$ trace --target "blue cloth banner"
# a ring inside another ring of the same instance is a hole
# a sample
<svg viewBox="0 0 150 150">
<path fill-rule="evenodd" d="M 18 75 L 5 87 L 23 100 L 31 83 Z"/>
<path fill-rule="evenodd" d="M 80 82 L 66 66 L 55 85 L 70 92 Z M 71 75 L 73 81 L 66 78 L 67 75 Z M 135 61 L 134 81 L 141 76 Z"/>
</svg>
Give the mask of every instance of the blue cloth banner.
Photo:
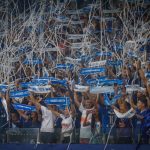
<svg viewBox="0 0 150 150">
<path fill-rule="evenodd" d="M 51 92 L 51 90 L 52 90 L 50 85 L 46 85 L 44 86 L 31 86 L 27 89 L 31 92 L 38 93 L 44 93 L 42 94 L 47 93 Z"/>
<path fill-rule="evenodd" d="M 74 66 L 73 64 L 57 64 L 56 67 L 57 69 L 68 70 L 73 70 Z"/>
<path fill-rule="evenodd" d="M 150 78 L 150 72 L 146 72 L 145 75 L 146 78 Z"/>
<path fill-rule="evenodd" d="M 22 63 L 28 65 L 33 64 L 31 65 L 43 64 L 43 61 L 40 59 L 34 59 L 30 60 L 28 59 L 24 59 L 26 60 Z"/>
<path fill-rule="evenodd" d="M 104 85 L 102 86 L 107 85 L 113 85 L 115 83 L 119 84 L 117 85 L 122 85 L 123 83 L 123 81 L 118 79 L 113 79 L 109 80 L 105 79 L 107 80 L 99 80 L 98 83 L 100 85 Z"/>
<path fill-rule="evenodd" d="M 56 97 L 52 98 L 48 98 L 43 101 L 47 104 L 60 105 L 69 105 L 70 103 L 70 98 L 68 97 Z"/>
<path fill-rule="evenodd" d="M 29 95 L 29 94 L 28 90 L 22 90 L 20 91 L 10 91 L 10 97 L 13 98 L 19 98 L 28 97 Z"/>
<path fill-rule="evenodd" d="M 12 104 L 14 108 L 14 109 L 19 110 L 28 111 L 35 112 L 36 111 L 36 107 L 35 106 L 31 106 L 23 104 L 15 103 L 16 104 Z"/>
<path fill-rule="evenodd" d="M 80 75 L 87 75 L 99 73 L 105 72 L 105 68 L 84 68 L 80 70 Z"/>
<path fill-rule="evenodd" d="M 104 77 L 100 77 L 96 79 L 89 79 L 85 82 L 89 85 L 93 85 L 94 84 L 95 85 L 101 81 L 108 79 L 107 78 L 107 76 L 102 76 Z"/>
<path fill-rule="evenodd" d="M 104 95 L 104 104 L 108 106 L 115 104 L 117 100 L 121 98 L 121 94 L 119 94 L 115 96 L 114 97 L 111 101 L 106 93 Z"/>
<path fill-rule="evenodd" d="M 117 66 L 122 65 L 123 61 L 121 60 L 111 61 L 113 60 L 108 60 L 107 63 L 107 65 L 112 66 Z"/>
<path fill-rule="evenodd" d="M 34 83 L 30 82 L 22 82 L 21 84 L 20 82 L 20 86 L 23 88 L 27 88 Z"/>
<path fill-rule="evenodd" d="M 98 52 L 97 51 L 96 56 L 112 56 L 112 52 Z"/>
</svg>

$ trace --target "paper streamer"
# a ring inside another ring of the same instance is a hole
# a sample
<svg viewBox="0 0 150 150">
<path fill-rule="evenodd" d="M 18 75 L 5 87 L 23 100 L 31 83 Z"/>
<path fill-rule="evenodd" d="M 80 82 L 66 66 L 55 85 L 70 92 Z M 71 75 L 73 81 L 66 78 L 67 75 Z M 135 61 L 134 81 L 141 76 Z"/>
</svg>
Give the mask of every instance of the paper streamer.
<svg viewBox="0 0 150 150">
<path fill-rule="evenodd" d="M 36 107 L 35 106 L 31 106 L 23 104 L 15 103 L 17 104 L 12 104 L 14 108 L 14 109 L 19 110 L 27 111 L 34 112 L 36 111 Z"/>
<path fill-rule="evenodd" d="M 84 68 L 80 70 L 80 75 L 87 75 L 94 74 L 101 73 L 105 72 L 105 68 Z"/>
<path fill-rule="evenodd" d="M 114 109 L 114 111 L 117 117 L 120 118 L 132 118 L 135 114 L 135 112 L 133 110 L 135 109 L 131 108 L 130 110 L 125 113 L 121 113 Z"/>
<path fill-rule="evenodd" d="M 87 92 L 89 88 L 89 86 L 77 85 L 75 85 L 74 91 L 83 92 Z"/>
<path fill-rule="evenodd" d="M 43 86 L 31 86 L 27 89 L 31 92 L 44 94 L 51 92 L 52 88 L 51 90 L 51 85 L 47 85 Z"/>
<path fill-rule="evenodd" d="M 10 97 L 13 98 L 19 98 L 28 97 L 29 95 L 29 94 L 28 90 L 22 90 L 20 91 L 10 91 Z"/>
</svg>

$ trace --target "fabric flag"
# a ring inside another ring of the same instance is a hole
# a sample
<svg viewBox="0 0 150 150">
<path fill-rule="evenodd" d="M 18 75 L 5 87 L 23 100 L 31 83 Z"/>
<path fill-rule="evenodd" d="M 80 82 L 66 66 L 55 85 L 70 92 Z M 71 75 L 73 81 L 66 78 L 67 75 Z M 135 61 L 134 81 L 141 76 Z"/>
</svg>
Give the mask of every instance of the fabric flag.
<svg viewBox="0 0 150 150">
<path fill-rule="evenodd" d="M 10 91 L 10 97 L 13 98 L 22 98 L 30 96 L 29 95 L 29 94 L 28 90 L 22 90 L 20 91 Z"/>
<path fill-rule="evenodd" d="M 30 86 L 28 89 L 30 92 L 39 93 L 43 94 L 51 92 L 52 88 L 51 90 L 51 85 L 47 85 L 43 86 Z"/>
<path fill-rule="evenodd" d="M 105 68 L 82 68 L 80 71 L 80 75 L 88 75 L 100 73 L 105 72 Z"/>
<path fill-rule="evenodd" d="M 16 104 L 12 104 L 14 108 L 14 109 L 19 110 L 28 111 L 35 112 L 36 111 L 36 107 L 35 106 L 31 106 L 23 104 L 15 103 Z"/>
<path fill-rule="evenodd" d="M 89 86 L 76 85 L 75 86 L 74 91 L 83 92 L 87 92 L 89 88 Z"/>
<path fill-rule="evenodd" d="M 132 108 L 125 113 L 121 113 L 114 109 L 114 111 L 117 117 L 120 118 L 130 118 L 134 116 L 135 114 L 134 109 Z"/>
</svg>

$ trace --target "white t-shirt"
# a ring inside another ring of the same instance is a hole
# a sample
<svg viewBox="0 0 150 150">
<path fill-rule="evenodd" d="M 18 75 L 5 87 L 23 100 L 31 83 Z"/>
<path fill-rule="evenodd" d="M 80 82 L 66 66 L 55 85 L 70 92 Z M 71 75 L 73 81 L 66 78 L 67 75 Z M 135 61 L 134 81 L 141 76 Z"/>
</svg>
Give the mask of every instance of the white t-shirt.
<svg viewBox="0 0 150 150">
<path fill-rule="evenodd" d="M 42 106 L 41 105 L 42 117 L 42 123 L 40 131 L 43 132 L 52 132 L 53 134 L 54 130 L 54 123 L 55 117 L 52 113 L 50 109 L 49 111 L 46 107 Z"/>
<path fill-rule="evenodd" d="M 65 116 L 61 114 L 60 116 L 62 119 L 61 126 L 62 124 L 62 132 L 64 135 L 65 136 L 70 136 L 71 132 L 73 128 L 73 121 L 72 116 L 70 116 L 66 118 L 65 117 Z"/>
<path fill-rule="evenodd" d="M 82 102 L 79 108 L 79 110 L 82 114 L 80 124 L 81 122 L 80 133 L 80 138 L 86 138 L 90 139 L 92 136 L 91 128 L 91 124 L 87 126 L 83 126 L 84 121 L 86 117 L 86 113 L 88 109 L 86 109 L 83 107 Z M 87 122 L 90 123 L 91 123 L 92 119 L 92 113 L 89 113 L 87 118 Z M 94 109 L 92 108 L 93 109 L 89 109 L 90 110 Z"/>
</svg>

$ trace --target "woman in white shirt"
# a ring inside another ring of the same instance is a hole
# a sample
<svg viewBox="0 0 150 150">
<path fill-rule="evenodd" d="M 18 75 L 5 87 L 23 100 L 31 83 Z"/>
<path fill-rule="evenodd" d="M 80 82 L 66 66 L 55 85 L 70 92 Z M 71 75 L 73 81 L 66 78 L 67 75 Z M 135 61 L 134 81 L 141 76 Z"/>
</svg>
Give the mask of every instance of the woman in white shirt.
<svg viewBox="0 0 150 150">
<path fill-rule="evenodd" d="M 53 114 L 61 118 L 62 118 L 62 122 L 61 123 L 62 129 L 61 131 L 62 135 L 61 139 L 62 143 L 67 143 L 71 142 L 71 138 L 74 125 L 73 124 L 74 110 L 75 110 L 73 105 L 71 103 L 71 110 L 70 112 L 68 106 L 66 106 L 65 111 L 64 109 L 63 113 L 60 113 L 56 111 L 52 110 L 51 110 Z"/>
<path fill-rule="evenodd" d="M 41 110 L 42 114 L 42 122 L 40 132 L 40 142 L 43 143 L 52 143 L 56 142 L 54 140 L 54 122 L 56 118 L 54 114 L 52 113 L 51 109 L 52 109 L 50 105 L 47 106 L 49 107 L 42 106 L 39 102 L 38 103 L 35 99 L 32 94 L 30 96 L 32 102 L 34 102 L 32 103 L 36 105 L 37 110 Z"/>
</svg>

